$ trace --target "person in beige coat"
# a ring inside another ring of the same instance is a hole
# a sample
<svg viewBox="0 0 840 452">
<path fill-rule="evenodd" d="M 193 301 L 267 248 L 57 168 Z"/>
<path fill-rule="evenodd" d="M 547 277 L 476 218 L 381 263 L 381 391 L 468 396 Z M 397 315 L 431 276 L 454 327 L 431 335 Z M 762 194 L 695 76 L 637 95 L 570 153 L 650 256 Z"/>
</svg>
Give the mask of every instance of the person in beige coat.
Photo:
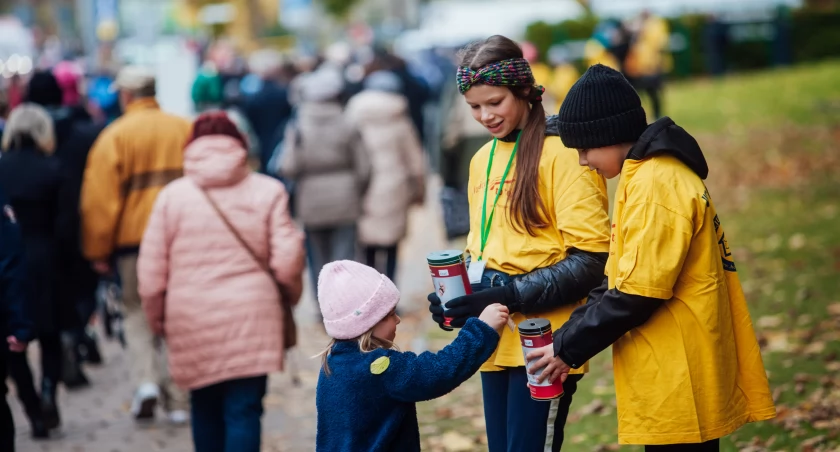
<svg viewBox="0 0 840 452">
<path fill-rule="evenodd" d="M 332 261 L 356 259 L 356 226 L 361 214 L 362 198 L 370 176 L 370 162 L 358 131 L 347 122 L 339 99 L 344 87 L 344 81 L 340 72 L 325 68 L 303 76 L 298 83 L 299 102 L 296 117 L 287 128 L 280 160 L 280 175 L 294 182 L 293 203 L 297 220 L 303 225 L 306 235 L 310 275 L 315 288 L 322 267 Z"/>
<path fill-rule="evenodd" d="M 371 181 L 362 203 L 362 215 L 358 225 L 358 240 L 364 249 L 367 265 L 378 269 L 393 281 L 395 275 L 398 243 L 406 236 L 408 211 L 411 204 L 422 203 L 425 195 L 425 160 L 420 141 L 408 115 L 408 102 L 402 93 L 402 84 L 398 76 L 385 70 L 371 73 L 364 81 L 364 90 L 349 100 L 346 112 L 349 121 L 360 130 L 364 144 L 370 155 L 372 166 Z M 385 259 L 384 271 L 378 261 L 383 254 Z"/>
</svg>

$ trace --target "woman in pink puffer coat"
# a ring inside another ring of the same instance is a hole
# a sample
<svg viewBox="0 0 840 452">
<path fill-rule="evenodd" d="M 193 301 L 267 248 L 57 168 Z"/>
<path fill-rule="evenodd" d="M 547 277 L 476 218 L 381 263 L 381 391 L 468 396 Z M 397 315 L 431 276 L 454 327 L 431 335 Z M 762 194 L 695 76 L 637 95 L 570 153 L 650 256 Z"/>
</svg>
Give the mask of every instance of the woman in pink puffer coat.
<svg viewBox="0 0 840 452">
<path fill-rule="evenodd" d="M 304 260 L 303 235 L 292 222 L 287 209 L 288 195 L 281 182 L 249 171 L 245 140 L 224 112 L 214 112 L 199 116 L 184 154 L 184 177 L 167 185 L 158 196 L 142 241 L 138 262 L 138 281 L 144 309 L 153 332 L 163 337 L 168 345 L 171 374 L 175 383 L 191 392 L 192 426 L 196 451 L 258 451 L 260 446 L 262 400 L 266 392 L 268 374 L 282 370 L 284 355 L 282 302 L 296 304 L 301 294 Z M 273 278 L 266 273 L 236 238 L 205 196 L 210 197 L 260 260 L 270 267 Z"/>
</svg>

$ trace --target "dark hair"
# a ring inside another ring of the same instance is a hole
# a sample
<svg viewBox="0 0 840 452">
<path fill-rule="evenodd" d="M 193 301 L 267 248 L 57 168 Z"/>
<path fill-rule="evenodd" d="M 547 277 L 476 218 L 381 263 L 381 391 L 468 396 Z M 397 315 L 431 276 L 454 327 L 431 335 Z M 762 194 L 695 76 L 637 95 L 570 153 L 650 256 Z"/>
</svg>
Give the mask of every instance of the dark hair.
<svg viewBox="0 0 840 452">
<path fill-rule="evenodd" d="M 536 235 L 534 230 L 549 226 L 547 210 L 539 192 L 539 167 L 545 136 L 546 123 L 545 112 L 541 99 L 541 92 L 532 86 L 507 87 L 518 98 L 528 101 L 531 105 L 529 116 L 522 133 L 516 158 L 517 163 L 515 171 L 516 179 L 509 208 L 509 216 L 515 229 L 519 231 L 523 228 L 531 235 Z M 495 35 L 484 40 L 471 43 L 459 53 L 460 66 L 467 67 L 473 70 L 477 70 L 489 64 L 508 59 L 523 58 L 523 52 L 515 42 L 503 36 Z"/>
<path fill-rule="evenodd" d="M 56 78 L 51 72 L 45 71 L 39 71 L 34 73 L 28 84 L 25 96 L 25 101 L 37 104 L 44 107 L 55 106 L 61 106 L 63 102 L 63 93 Z"/>
<path fill-rule="evenodd" d="M 231 121 L 226 113 L 222 111 L 212 111 L 200 115 L 195 121 L 193 125 L 191 134 L 187 142 L 188 145 L 200 137 L 214 135 L 224 135 L 235 139 L 241 143 L 243 147 L 247 149 L 247 142 L 235 124 Z"/>
</svg>

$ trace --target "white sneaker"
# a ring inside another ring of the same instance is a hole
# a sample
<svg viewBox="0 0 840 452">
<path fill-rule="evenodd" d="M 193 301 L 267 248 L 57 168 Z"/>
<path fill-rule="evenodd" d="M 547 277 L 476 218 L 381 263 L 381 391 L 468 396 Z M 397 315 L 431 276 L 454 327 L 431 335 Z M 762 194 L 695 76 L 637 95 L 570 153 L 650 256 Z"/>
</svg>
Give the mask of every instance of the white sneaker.
<svg viewBox="0 0 840 452">
<path fill-rule="evenodd" d="M 189 421 L 189 415 L 187 411 L 183 410 L 174 410 L 168 413 L 168 419 L 171 424 L 178 426 L 186 425 Z"/>
<path fill-rule="evenodd" d="M 143 383 L 137 390 L 133 399 L 130 411 L 136 420 L 149 420 L 154 418 L 156 405 L 160 392 L 157 385 L 150 383 Z"/>
</svg>

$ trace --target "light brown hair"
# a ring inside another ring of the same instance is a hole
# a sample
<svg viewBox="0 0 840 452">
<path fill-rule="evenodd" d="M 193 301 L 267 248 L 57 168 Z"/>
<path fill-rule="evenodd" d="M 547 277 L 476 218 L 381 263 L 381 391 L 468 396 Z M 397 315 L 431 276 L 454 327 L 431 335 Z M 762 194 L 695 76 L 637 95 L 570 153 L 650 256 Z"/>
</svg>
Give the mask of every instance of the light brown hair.
<svg viewBox="0 0 840 452">
<path fill-rule="evenodd" d="M 399 350 L 394 343 L 373 336 L 373 328 L 357 338 L 346 341 L 341 341 L 332 339 L 326 348 L 314 357 L 320 357 L 322 367 L 326 376 L 331 376 L 331 370 L 328 364 L 328 358 L 334 346 L 339 342 L 357 342 L 361 353 L 368 353 L 381 348 Z"/>
</svg>

